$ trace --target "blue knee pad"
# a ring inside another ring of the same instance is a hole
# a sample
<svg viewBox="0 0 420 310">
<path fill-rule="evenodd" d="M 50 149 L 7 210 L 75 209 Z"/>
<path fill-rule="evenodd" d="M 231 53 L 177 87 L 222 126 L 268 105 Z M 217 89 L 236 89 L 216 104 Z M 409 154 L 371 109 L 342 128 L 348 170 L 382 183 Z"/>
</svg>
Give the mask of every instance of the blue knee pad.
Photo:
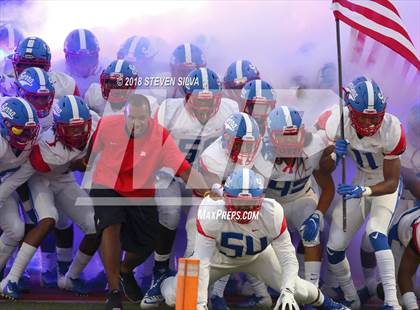
<svg viewBox="0 0 420 310">
<path fill-rule="evenodd" d="M 328 260 L 329 263 L 331 264 L 335 264 L 339 263 L 345 259 L 345 251 L 336 251 L 332 250 L 329 248 L 327 248 Z"/>
<path fill-rule="evenodd" d="M 386 250 L 390 249 L 388 241 L 388 237 L 384 234 L 379 232 L 371 232 L 373 233 L 369 234 L 369 239 L 371 243 L 374 250 L 377 251 Z"/>
</svg>

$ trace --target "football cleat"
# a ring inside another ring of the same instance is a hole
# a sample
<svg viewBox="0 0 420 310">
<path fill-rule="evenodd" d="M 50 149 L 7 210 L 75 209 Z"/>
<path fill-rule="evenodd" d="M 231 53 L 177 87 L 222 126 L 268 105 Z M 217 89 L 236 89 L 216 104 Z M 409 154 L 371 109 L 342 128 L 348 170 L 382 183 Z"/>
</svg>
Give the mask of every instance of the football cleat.
<svg viewBox="0 0 420 310">
<path fill-rule="evenodd" d="M 85 282 L 81 279 L 80 278 L 74 279 L 71 278 L 67 276 L 63 276 L 65 277 L 60 277 L 58 280 L 58 287 L 62 289 L 76 293 L 78 295 L 87 295 L 88 293 Z"/>
<path fill-rule="evenodd" d="M 249 308 L 270 308 L 272 305 L 272 300 L 271 296 L 267 295 L 263 296 L 258 296 L 254 294 L 252 294 L 248 300 L 244 303 L 242 303 L 241 302 L 240 307 Z"/>
<path fill-rule="evenodd" d="M 105 310 L 123 310 L 121 294 L 119 290 L 114 290 L 110 292 L 109 291 L 108 296 L 105 305 Z"/>
<path fill-rule="evenodd" d="M 8 283 L 2 283 L 4 282 L 3 280 L 0 284 L 1 291 L 0 293 L 2 297 L 9 299 L 14 300 L 18 299 L 19 295 L 19 292 L 17 283 L 9 281 L 6 282 Z"/>
<path fill-rule="evenodd" d="M 326 295 L 324 295 L 324 301 L 320 307 L 319 308 L 319 309 L 326 310 L 348 310 L 350 309 L 346 306 L 342 304 L 336 302 Z"/>
<path fill-rule="evenodd" d="M 158 307 L 163 304 L 165 300 L 161 292 L 161 285 L 165 279 L 176 275 L 176 271 L 169 270 L 169 271 L 165 273 L 159 278 L 158 278 L 146 293 L 144 297 L 141 302 L 141 308 L 144 309 L 149 309 Z"/>
</svg>

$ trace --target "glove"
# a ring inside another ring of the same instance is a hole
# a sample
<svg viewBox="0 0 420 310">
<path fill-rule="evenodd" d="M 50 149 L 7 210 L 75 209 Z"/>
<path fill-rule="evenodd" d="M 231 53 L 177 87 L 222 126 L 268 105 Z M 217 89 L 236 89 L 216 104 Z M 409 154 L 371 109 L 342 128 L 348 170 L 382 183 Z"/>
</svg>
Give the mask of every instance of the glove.
<svg viewBox="0 0 420 310">
<path fill-rule="evenodd" d="M 212 185 L 211 192 L 221 197 L 223 197 L 223 188 L 221 184 L 215 183 Z"/>
<path fill-rule="evenodd" d="M 274 308 L 274 310 L 299 310 L 299 306 L 298 305 L 294 298 L 294 294 L 288 289 L 283 289 L 281 292 L 276 304 Z"/>
<path fill-rule="evenodd" d="M 304 241 L 309 242 L 315 241 L 323 227 L 323 215 L 320 211 L 316 210 L 313 214 L 308 217 L 303 223 L 300 229 L 302 237 L 303 237 Z"/>
<path fill-rule="evenodd" d="M 362 186 L 354 185 L 343 184 L 339 184 L 337 189 L 337 193 L 345 197 L 343 198 L 346 200 L 354 198 L 361 198 L 366 190 L 366 188 Z"/>
<path fill-rule="evenodd" d="M 346 140 L 342 139 L 338 139 L 335 144 L 335 151 L 337 159 L 336 164 L 338 164 L 341 158 L 344 158 L 348 153 L 348 146 L 349 142 Z"/>
</svg>

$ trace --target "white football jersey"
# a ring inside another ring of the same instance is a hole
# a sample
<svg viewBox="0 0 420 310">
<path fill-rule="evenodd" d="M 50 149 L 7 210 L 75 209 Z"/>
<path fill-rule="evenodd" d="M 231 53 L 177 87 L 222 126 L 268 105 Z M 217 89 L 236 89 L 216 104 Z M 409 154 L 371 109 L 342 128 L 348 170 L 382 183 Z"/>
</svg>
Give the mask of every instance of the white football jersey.
<svg viewBox="0 0 420 310">
<path fill-rule="evenodd" d="M 251 163 L 250 165 L 242 165 L 234 163 L 231 161 L 225 149 L 223 148 L 222 137 L 219 137 L 203 151 L 200 157 L 200 167 L 205 170 L 209 172 L 218 176 L 221 182 L 225 180 L 231 173 L 237 167 L 242 167 L 251 168 L 255 164 Z"/>
<path fill-rule="evenodd" d="M 384 159 L 390 159 L 397 158 L 405 151 L 405 133 L 399 120 L 392 114 L 386 113 L 381 126 L 377 132 L 372 136 L 359 138 L 351 122 L 348 108 L 344 106 L 344 137 L 350 142 L 349 149 L 350 154 L 357 165 L 358 169 L 366 173 L 372 174 L 381 178 L 383 173 L 382 169 Z M 334 141 L 340 137 L 340 112 L 338 106 L 334 106 L 331 110 L 329 117 L 325 121 L 325 134 L 330 141 Z"/>
<path fill-rule="evenodd" d="M 197 224 L 197 228 L 200 233 L 210 238 L 215 239 L 217 250 L 224 255 L 224 262 L 216 262 L 226 267 L 238 265 L 254 260 L 257 256 L 261 252 L 286 230 L 286 222 L 283 214 L 283 210 L 279 203 L 272 199 L 264 198 L 261 209 L 256 218 L 247 224 L 239 224 L 230 219 L 224 218 L 220 215 L 217 219 L 217 214 L 223 214 L 226 210 L 224 200 L 214 200 L 208 197 L 203 199 L 198 209 Z"/>
<path fill-rule="evenodd" d="M 415 244 L 419 245 L 420 237 L 420 226 L 418 229 L 417 227 L 420 223 L 420 207 L 415 207 L 404 212 L 400 217 L 397 223 L 398 234 L 398 238 L 401 243 L 406 247 L 407 247 L 411 239 L 414 238 L 417 240 L 412 239 Z"/>
<path fill-rule="evenodd" d="M 9 143 L 4 137 L 0 135 L 0 177 L 3 178 L 7 174 L 16 170 L 25 162 L 26 162 L 29 157 L 31 151 L 30 149 L 22 151 L 17 155 L 14 153 Z"/>
<path fill-rule="evenodd" d="M 122 114 L 125 110 L 123 108 L 119 110 L 114 110 L 111 108 L 111 104 L 106 101 L 102 96 L 101 85 L 98 83 L 92 83 L 88 89 L 85 94 L 84 100 L 90 109 L 94 111 L 99 115 L 103 116 L 108 115 Z M 156 98 L 151 96 L 145 95 L 148 99 L 150 103 L 152 118 L 159 106 Z M 141 92 L 141 90 L 136 90 L 136 92 Z"/>
<path fill-rule="evenodd" d="M 268 141 L 268 136 L 266 135 L 263 140 L 264 145 L 257 157 L 254 164 L 255 170 L 262 175 L 268 181 L 267 190 L 267 194 L 272 194 L 283 203 L 291 201 L 304 194 L 311 188 L 311 178 L 313 171 L 319 169 L 319 163 L 326 145 L 318 134 L 312 134 L 312 140 L 303 150 L 304 157 L 299 158 L 299 160 L 295 160 L 291 167 L 284 161 L 279 164 L 276 163 L 274 158 L 269 154 Z M 300 161 L 303 160 L 298 166 L 298 161 Z"/>
<path fill-rule="evenodd" d="M 185 98 L 166 99 L 160 106 L 156 114 L 159 124 L 169 130 L 172 136 L 175 140 L 180 150 L 186 155 L 186 159 L 191 163 L 196 162 L 199 157 L 201 152 L 222 134 L 225 120 L 232 114 L 238 111 L 238 106 L 236 102 L 226 98 L 222 98 L 218 112 L 205 124 L 201 124 L 198 120 L 189 113 L 185 107 Z"/>
</svg>

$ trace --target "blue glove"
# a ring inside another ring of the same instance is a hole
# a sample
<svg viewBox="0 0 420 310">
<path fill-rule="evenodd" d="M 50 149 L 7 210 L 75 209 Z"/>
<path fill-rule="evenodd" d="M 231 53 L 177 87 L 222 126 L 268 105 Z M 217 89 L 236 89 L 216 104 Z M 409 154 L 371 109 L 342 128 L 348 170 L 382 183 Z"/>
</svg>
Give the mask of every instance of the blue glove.
<svg viewBox="0 0 420 310">
<path fill-rule="evenodd" d="M 337 189 L 337 193 L 345 197 L 343 198 L 346 200 L 354 198 L 361 198 L 366 190 L 366 188 L 362 186 L 354 185 L 343 184 L 339 184 Z"/>
<path fill-rule="evenodd" d="M 323 215 L 320 211 L 316 211 L 306 219 L 303 223 L 300 229 L 301 233 L 302 236 L 304 241 L 309 242 L 315 241 L 315 240 L 319 235 L 320 230 L 322 229 L 323 219 Z"/>
<path fill-rule="evenodd" d="M 341 158 L 344 158 L 348 153 L 348 146 L 349 142 L 346 140 L 342 139 L 338 139 L 335 143 L 335 152 L 337 157 L 336 164 L 338 164 Z"/>
</svg>

